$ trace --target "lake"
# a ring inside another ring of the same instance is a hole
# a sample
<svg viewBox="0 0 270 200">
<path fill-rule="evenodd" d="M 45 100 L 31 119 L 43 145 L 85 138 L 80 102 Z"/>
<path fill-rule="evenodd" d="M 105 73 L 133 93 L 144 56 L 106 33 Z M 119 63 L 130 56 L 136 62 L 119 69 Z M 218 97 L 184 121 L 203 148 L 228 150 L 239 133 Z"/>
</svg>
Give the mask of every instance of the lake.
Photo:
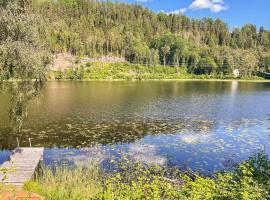
<svg viewBox="0 0 270 200">
<path fill-rule="evenodd" d="M 270 82 L 240 82 L 234 81 L 230 82 L 198 81 L 156 81 L 134 82 L 49 82 L 43 90 L 40 98 L 31 102 L 27 120 L 20 135 L 13 135 L 8 122 L 8 114 L 7 110 L 8 102 L 5 96 L 0 96 L 0 162 L 3 162 L 17 145 L 16 137 L 18 137 L 21 146 L 29 146 L 29 137 L 33 146 L 45 146 L 44 162 L 46 165 L 61 164 L 85 164 L 91 161 L 98 161 L 107 167 L 111 159 L 115 160 L 127 152 L 131 158 L 137 161 L 184 168 L 188 168 L 205 173 L 221 170 L 229 170 L 237 163 L 255 153 L 262 150 L 270 154 L 270 123 L 269 119 L 270 109 Z"/>
</svg>

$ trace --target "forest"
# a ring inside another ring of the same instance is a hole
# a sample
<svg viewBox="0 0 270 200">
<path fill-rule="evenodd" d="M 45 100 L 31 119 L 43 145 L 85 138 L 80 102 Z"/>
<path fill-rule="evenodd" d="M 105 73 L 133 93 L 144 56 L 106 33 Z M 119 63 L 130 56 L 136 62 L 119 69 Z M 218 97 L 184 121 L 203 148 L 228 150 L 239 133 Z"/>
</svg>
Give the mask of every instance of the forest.
<svg viewBox="0 0 270 200">
<path fill-rule="evenodd" d="M 54 54 L 61 52 L 68 52 L 77 57 L 88 57 L 93 58 L 103 56 L 112 56 L 125 58 L 128 62 L 150 66 L 162 65 L 166 66 L 185 67 L 189 73 L 200 75 L 201 74 L 227 75 L 232 73 L 234 69 L 240 70 L 242 76 L 250 76 L 259 71 L 266 72 L 270 70 L 270 32 L 262 27 L 258 28 L 255 25 L 247 24 L 240 28 L 233 29 L 220 19 L 205 18 L 200 20 L 177 14 L 169 14 L 162 12 L 156 13 L 148 9 L 136 4 L 129 4 L 109 1 L 81 0 L 20 0 L 21 4 L 25 7 L 25 15 L 36 19 L 35 23 L 29 21 L 22 24 L 17 23 L 17 26 L 24 25 L 37 27 L 39 41 L 46 49 Z M 0 1 L 1 7 L 5 7 L 8 1 Z M 6 35 L 3 31 L 2 35 Z"/>
<path fill-rule="evenodd" d="M 192 19 L 183 15 L 176 14 L 156 13 L 140 5 L 120 3 L 111 1 L 77 0 L 32 0 L 29 4 L 30 12 L 40 16 L 46 29 L 40 30 L 40 38 L 48 44 L 51 51 L 55 53 L 60 52 L 69 52 L 77 56 L 95 57 L 107 55 L 121 57 L 125 58 L 128 62 L 153 66 L 160 64 L 165 65 L 186 67 L 189 73 L 198 74 L 219 74 L 224 75 L 229 74 L 235 69 L 240 69 L 242 76 L 250 76 L 257 71 L 269 71 L 270 63 L 270 31 L 266 30 L 262 27 L 257 27 L 251 24 L 247 24 L 240 28 L 231 28 L 224 22 L 219 19 L 214 20 L 210 18 L 205 18 L 201 20 L 196 19 Z"/>
</svg>

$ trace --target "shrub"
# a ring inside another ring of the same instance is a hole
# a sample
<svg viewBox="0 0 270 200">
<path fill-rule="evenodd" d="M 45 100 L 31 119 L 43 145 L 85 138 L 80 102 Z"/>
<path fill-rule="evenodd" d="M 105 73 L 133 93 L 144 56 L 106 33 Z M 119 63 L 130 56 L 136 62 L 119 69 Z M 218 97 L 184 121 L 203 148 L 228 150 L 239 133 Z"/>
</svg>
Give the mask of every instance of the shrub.
<svg viewBox="0 0 270 200">
<path fill-rule="evenodd" d="M 25 189 L 43 195 L 45 199 L 54 200 L 67 199 L 71 200 L 88 199 L 101 199 L 105 200 L 122 199 L 150 199 L 161 200 L 166 199 L 211 200 L 218 199 L 223 200 L 255 200 L 270 199 L 270 159 L 263 153 L 259 153 L 250 158 L 250 159 L 239 164 L 233 172 L 220 172 L 210 177 L 203 177 L 194 173 L 189 175 L 176 169 L 163 168 L 158 166 L 149 166 L 139 163 L 134 163 L 127 159 L 117 164 L 118 168 L 113 172 L 106 172 L 94 164 L 84 167 L 68 167 L 52 169 L 45 169 L 44 175 L 38 180 L 34 182 L 30 182 L 25 185 Z"/>
</svg>

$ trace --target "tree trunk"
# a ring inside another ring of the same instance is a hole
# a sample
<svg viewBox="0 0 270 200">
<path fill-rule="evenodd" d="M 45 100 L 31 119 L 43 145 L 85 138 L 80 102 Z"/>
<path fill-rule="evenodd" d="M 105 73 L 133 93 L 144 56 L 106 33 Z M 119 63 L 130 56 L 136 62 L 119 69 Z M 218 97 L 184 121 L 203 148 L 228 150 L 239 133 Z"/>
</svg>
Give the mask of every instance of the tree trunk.
<svg viewBox="0 0 270 200">
<path fill-rule="evenodd" d="M 164 54 L 163 61 L 164 66 L 166 66 L 166 54 L 165 56 Z"/>
<path fill-rule="evenodd" d="M 109 42 L 110 41 L 106 40 L 106 52 L 107 56 L 109 52 Z"/>
<path fill-rule="evenodd" d="M 180 66 L 179 56 L 177 56 L 177 66 Z"/>
</svg>

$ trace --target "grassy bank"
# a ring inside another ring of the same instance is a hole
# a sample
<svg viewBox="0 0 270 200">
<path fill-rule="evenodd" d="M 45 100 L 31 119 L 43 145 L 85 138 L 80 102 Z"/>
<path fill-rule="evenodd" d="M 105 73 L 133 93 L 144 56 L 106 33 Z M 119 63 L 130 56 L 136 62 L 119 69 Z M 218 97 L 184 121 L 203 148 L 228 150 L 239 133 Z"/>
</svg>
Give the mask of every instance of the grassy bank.
<svg viewBox="0 0 270 200">
<path fill-rule="evenodd" d="M 141 164 L 132 164 L 127 161 L 121 165 L 121 172 L 107 173 L 102 170 L 96 164 L 90 164 L 86 167 L 61 168 L 51 169 L 45 169 L 43 176 L 37 181 L 26 183 L 25 188 L 26 190 L 39 193 L 45 197 L 45 199 L 58 200 L 67 199 L 71 200 L 92 199 L 151 199 L 188 199 L 192 200 L 203 199 L 203 200 L 218 199 L 239 200 L 270 199 L 270 161 L 266 155 L 260 153 L 243 162 L 235 168 L 233 172 L 219 173 L 215 174 L 211 177 L 206 178 L 196 174 L 184 173 L 171 169 L 166 169 L 156 166 L 148 167 Z"/>
<path fill-rule="evenodd" d="M 97 62 L 93 63 L 87 63 L 73 69 L 71 68 L 66 69 L 63 71 L 51 71 L 49 77 L 50 80 L 176 80 L 189 79 L 208 80 L 213 79 L 232 80 L 235 78 L 232 76 L 224 75 L 220 74 L 218 75 L 214 74 L 208 75 L 197 75 L 189 73 L 185 67 L 178 67 L 160 66 L 162 65 L 154 66 L 146 66 L 137 64 L 123 63 L 108 63 Z M 241 78 L 244 80 L 263 80 L 262 78 L 255 76 L 251 77 L 247 77 Z"/>
</svg>

